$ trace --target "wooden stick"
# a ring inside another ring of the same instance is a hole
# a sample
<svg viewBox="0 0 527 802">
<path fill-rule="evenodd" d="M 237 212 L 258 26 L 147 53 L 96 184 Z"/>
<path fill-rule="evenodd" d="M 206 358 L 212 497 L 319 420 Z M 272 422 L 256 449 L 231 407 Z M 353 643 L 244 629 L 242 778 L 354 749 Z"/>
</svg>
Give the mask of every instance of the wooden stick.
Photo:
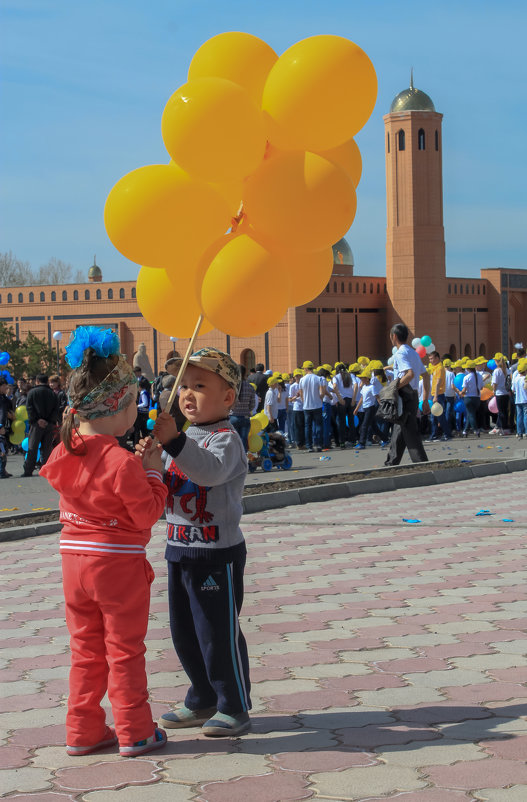
<svg viewBox="0 0 527 802">
<path fill-rule="evenodd" d="M 201 314 L 198 319 L 195 329 L 191 338 L 186 352 L 178 372 L 174 385 L 172 389 L 166 406 L 164 411 L 170 413 L 182 378 L 187 366 L 194 347 L 195 341 L 197 337 L 204 318 L 203 314 Z"/>
</svg>

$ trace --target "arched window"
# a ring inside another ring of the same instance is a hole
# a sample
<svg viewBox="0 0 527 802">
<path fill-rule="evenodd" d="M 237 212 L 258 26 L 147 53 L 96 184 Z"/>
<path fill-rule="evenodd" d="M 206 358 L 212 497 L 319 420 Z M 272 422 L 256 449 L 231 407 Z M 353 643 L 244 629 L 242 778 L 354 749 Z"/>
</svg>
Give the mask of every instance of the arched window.
<svg viewBox="0 0 527 802">
<path fill-rule="evenodd" d="M 84 292 L 84 299 L 86 300 L 90 300 L 90 291 L 86 289 Z"/>
<path fill-rule="evenodd" d="M 352 291 L 352 284 L 350 281 L 348 284 L 348 291 L 351 295 Z"/>
<path fill-rule="evenodd" d="M 134 286 L 131 291 L 131 296 L 134 300 L 136 297 L 136 289 Z"/>
<path fill-rule="evenodd" d="M 387 152 L 390 153 L 390 135 L 391 134 L 387 133 Z"/>
<path fill-rule="evenodd" d="M 40 292 L 40 302 L 45 302 L 45 294 L 44 292 Z"/>
<path fill-rule="evenodd" d="M 329 293 L 330 289 L 330 287 L 329 282 L 326 286 L 326 290 L 325 288 L 326 293 Z"/>
<path fill-rule="evenodd" d="M 246 369 L 246 373 L 248 374 L 254 369 L 256 362 L 256 357 L 254 352 L 251 348 L 247 348 L 242 351 L 240 358 L 240 364 L 244 365 Z"/>
<path fill-rule="evenodd" d="M 77 290 L 74 290 L 73 296 L 73 300 L 78 301 L 79 299 L 79 294 Z"/>
<path fill-rule="evenodd" d="M 12 294 L 10 293 L 8 293 L 7 297 L 7 301 L 8 303 L 12 303 Z"/>
<path fill-rule="evenodd" d="M 464 285 L 460 284 L 460 294 L 463 294 L 463 286 Z"/>
<path fill-rule="evenodd" d="M 438 130 L 436 130 L 435 133 L 435 150 L 438 151 L 439 149 L 439 137 Z"/>
<path fill-rule="evenodd" d="M 486 293 L 486 285 L 483 285 L 483 295 L 487 294 Z"/>
<path fill-rule="evenodd" d="M 404 151 L 405 149 L 405 133 L 403 129 L 400 129 L 398 133 L 398 147 L 399 151 Z"/>
<path fill-rule="evenodd" d="M 366 283 L 363 283 L 363 292 L 365 295 L 367 290 L 366 286 Z"/>
<path fill-rule="evenodd" d="M 124 299 L 125 297 L 125 292 L 124 288 L 120 288 L 119 293 L 119 297 L 120 299 Z"/>
<path fill-rule="evenodd" d="M 479 296 L 480 292 L 480 285 L 477 285 L 477 293 Z"/>
<path fill-rule="evenodd" d="M 30 303 L 34 302 L 34 293 L 32 292 L 29 293 L 29 297 L 28 299 Z"/>
<path fill-rule="evenodd" d="M 62 301 L 67 301 L 67 291 L 63 290 L 65 291 L 62 291 Z"/>
<path fill-rule="evenodd" d="M 113 299 L 113 289 L 109 288 L 108 291 L 108 299 Z"/>
<path fill-rule="evenodd" d="M 468 283 L 465 287 L 466 293 L 468 296 L 469 292 L 469 287 Z"/>
<path fill-rule="evenodd" d="M 388 293 L 387 292 L 387 287 L 385 283 L 384 285 L 384 294 Z"/>
<path fill-rule="evenodd" d="M 378 282 L 377 287 L 377 294 L 380 294 L 380 285 Z"/>
<path fill-rule="evenodd" d="M 451 294 L 451 284 L 449 284 L 448 287 L 448 294 Z"/>
<path fill-rule="evenodd" d="M 337 293 L 337 282 L 334 282 L 333 285 L 333 292 Z"/>
<path fill-rule="evenodd" d="M 358 295 L 359 291 L 359 284 L 357 281 L 356 286 L 356 292 Z"/>
<path fill-rule="evenodd" d="M 18 301 L 19 303 L 23 303 L 23 293 L 19 293 L 18 296 Z"/>
<path fill-rule="evenodd" d="M 479 356 L 485 356 L 486 350 L 485 345 L 484 343 L 480 343 L 479 350 Z"/>
<path fill-rule="evenodd" d="M 53 291 L 51 293 L 51 301 L 56 301 L 56 293 L 57 292 Z"/>
<path fill-rule="evenodd" d="M 101 291 L 102 290 L 98 289 L 96 291 L 96 298 L 97 300 L 101 300 Z"/>
<path fill-rule="evenodd" d="M 475 287 L 476 286 L 472 285 L 472 291 L 471 289 L 472 294 L 475 294 Z"/>
<path fill-rule="evenodd" d="M 374 288 L 373 283 L 370 283 L 370 294 L 373 294 Z"/>
<path fill-rule="evenodd" d="M 425 133 L 424 129 L 420 128 L 418 132 L 418 150 L 420 150 L 424 151 L 425 149 Z"/>
<path fill-rule="evenodd" d="M 470 357 L 472 356 L 470 343 L 469 345 L 468 342 L 465 346 L 464 351 L 464 355 L 468 357 Z"/>
<path fill-rule="evenodd" d="M 449 349 L 449 353 L 452 360 L 457 360 L 457 350 L 455 345 L 453 344 L 452 343 Z"/>
<path fill-rule="evenodd" d="M 454 285 L 454 294 L 457 294 L 457 285 Z"/>
</svg>

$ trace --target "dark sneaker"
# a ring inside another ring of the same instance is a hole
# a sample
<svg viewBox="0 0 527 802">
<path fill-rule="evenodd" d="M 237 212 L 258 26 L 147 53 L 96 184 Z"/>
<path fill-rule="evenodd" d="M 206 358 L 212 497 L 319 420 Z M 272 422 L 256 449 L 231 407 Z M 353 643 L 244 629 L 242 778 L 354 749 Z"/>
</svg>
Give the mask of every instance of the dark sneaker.
<svg viewBox="0 0 527 802">
<path fill-rule="evenodd" d="M 100 751 L 117 743 L 117 737 L 114 730 L 112 728 L 108 728 L 104 738 L 96 744 L 84 746 L 66 746 L 66 751 L 69 756 L 82 756 L 91 754 L 97 751 Z"/>
<path fill-rule="evenodd" d="M 214 737 L 234 737 L 242 734 L 246 732 L 250 729 L 250 718 L 248 713 L 241 713 L 235 716 L 231 716 L 218 711 L 214 716 L 207 721 L 202 727 L 202 731 L 204 735 Z"/>
<path fill-rule="evenodd" d="M 186 728 L 190 727 L 201 726 L 207 722 L 217 712 L 215 707 L 206 709 L 196 710 L 191 710 L 184 705 L 176 711 L 170 711 L 166 713 L 161 717 L 160 722 L 164 727 L 171 728 Z"/>
<path fill-rule="evenodd" d="M 167 736 L 164 730 L 156 728 L 152 736 L 135 743 L 131 746 L 120 746 L 119 751 L 121 756 L 126 757 L 135 757 L 161 748 L 167 743 Z"/>
</svg>

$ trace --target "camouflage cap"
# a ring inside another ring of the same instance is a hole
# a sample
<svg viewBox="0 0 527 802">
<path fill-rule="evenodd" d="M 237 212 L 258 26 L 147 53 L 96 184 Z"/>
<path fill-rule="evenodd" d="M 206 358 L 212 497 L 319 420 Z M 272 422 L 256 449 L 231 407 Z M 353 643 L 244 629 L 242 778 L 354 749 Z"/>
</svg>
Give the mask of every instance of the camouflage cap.
<svg viewBox="0 0 527 802">
<path fill-rule="evenodd" d="M 193 353 L 189 359 L 189 364 L 197 366 L 203 369 L 217 374 L 227 382 L 235 391 L 238 394 L 241 382 L 241 374 L 239 366 L 230 355 L 211 347 L 205 347 Z M 165 369 L 173 375 L 177 375 L 179 368 L 183 361 L 181 357 L 169 359 L 165 364 Z"/>
</svg>

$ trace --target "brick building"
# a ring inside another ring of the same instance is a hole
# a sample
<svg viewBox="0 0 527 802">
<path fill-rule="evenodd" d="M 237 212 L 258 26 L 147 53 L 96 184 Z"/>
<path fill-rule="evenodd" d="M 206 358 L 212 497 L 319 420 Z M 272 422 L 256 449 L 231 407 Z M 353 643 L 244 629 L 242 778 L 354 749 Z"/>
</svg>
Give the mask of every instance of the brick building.
<svg viewBox="0 0 527 802">
<path fill-rule="evenodd" d="M 248 339 L 233 338 L 215 330 L 198 339 L 198 345 L 211 344 L 229 352 L 249 367 L 260 361 L 275 369 L 290 370 L 309 358 L 316 362 L 354 361 L 361 354 L 384 359 L 391 353 L 387 331 L 395 321 L 404 320 L 413 336 L 430 334 L 439 352 L 454 356 L 490 354 L 498 350 L 510 355 L 517 341 L 527 342 L 527 269 L 483 268 L 479 279 L 446 277 L 443 215 L 442 168 L 442 119 L 429 96 L 414 87 L 411 80 L 410 87 L 397 95 L 384 119 L 387 198 L 386 277 L 354 275 L 353 253 L 345 239 L 334 245 L 334 271 L 325 291 L 306 305 L 289 309 L 283 319 L 268 333 Z M 0 318 L 14 329 L 18 338 L 24 339 L 29 330 L 53 344 L 53 331 L 62 331 L 64 345 L 71 331 L 81 324 L 97 324 L 112 327 L 119 333 L 123 351 L 131 358 L 143 342 L 155 373 L 159 372 L 168 356 L 185 351 L 188 340 L 175 341 L 151 328 L 140 314 L 135 299 L 135 281 L 104 282 L 101 269 L 95 263 L 89 270 L 87 284 L 0 288 Z"/>
</svg>

